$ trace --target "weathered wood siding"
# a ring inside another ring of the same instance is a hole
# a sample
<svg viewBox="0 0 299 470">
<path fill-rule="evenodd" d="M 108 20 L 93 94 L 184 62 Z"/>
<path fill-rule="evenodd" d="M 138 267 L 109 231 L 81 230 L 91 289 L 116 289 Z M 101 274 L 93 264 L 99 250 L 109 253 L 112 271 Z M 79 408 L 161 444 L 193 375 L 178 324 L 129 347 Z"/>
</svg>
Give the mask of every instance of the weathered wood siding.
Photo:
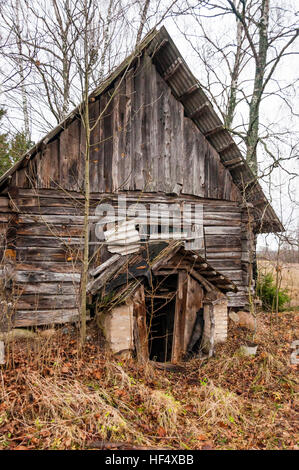
<svg viewBox="0 0 299 470">
<path fill-rule="evenodd" d="M 208 261 L 219 271 L 234 281 L 240 289 L 238 293 L 229 295 L 229 306 L 243 306 L 247 300 L 246 291 L 248 283 L 248 250 L 246 221 L 242 215 L 240 194 L 227 168 L 223 166 L 217 153 L 192 121 L 185 116 L 182 104 L 175 99 L 165 81 L 160 76 L 149 58 L 145 55 L 136 67 L 123 78 L 119 78 L 106 93 L 90 104 L 91 124 L 97 124 L 91 138 L 91 168 L 90 172 L 91 200 L 91 227 L 96 220 L 93 216 L 93 211 L 99 202 L 112 201 L 114 205 L 119 191 L 125 193 L 128 200 L 147 204 L 158 202 L 170 202 L 182 204 L 186 201 L 204 205 L 204 217 L 205 253 Z M 21 168 L 14 173 L 5 195 L 0 198 L 0 220 L 6 225 L 10 217 L 9 244 L 14 262 L 14 280 L 10 282 L 10 291 L 16 298 L 16 312 L 11 320 L 17 326 L 53 322 L 75 321 L 78 317 L 83 217 L 83 196 L 85 135 L 80 119 L 76 119 L 35 156 L 26 160 Z M 96 241 L 93 230 L 90 239 Z"/>
<path fill-rule="evenodd" d="M 229 172 L 222 164 L 219 156 L 192 121 L 184 115 L 183 105 L 172 96 L 170 88 L 160 76 L 149 58 L 145 56 L 138 67 L 130 71 L 123 79 L 119 79 L 111 89 L 90 105 L 91 124 L 98 123 L 91 137 L 91 157 L 90 184 L 91 192 L 109 193 L 119 190 L 137 190 L 196 195 L 200 197 L 236 201 L 241 198 Z M 11 185 L 21 188 L 53 188 L 62 187 L 67 190 L 81 191 L 83 186 L 85 141 L 83 127 L 77 118 L 39 153 L 33 158 L 26 162 L 26 166 L 15 173 Z"/>
<path fill-rule="evenodd" d="M 14 276 L 10 285 L 11 293 L 17 297 L 15 314 L 11 320 L 14 325 L 21 326 L 33 324 L 56 323 L 78 320 L 83 219 L 83 197 L 75 193 L 66 196 L 64 190 L 40 190 L 20 189 L 9 199 L 12 212 L 14 238 L 10 245 L 12 256 Z M 246 273 L 244 269 L 244 249 L 242 223 L 242 212 L 237 202 L 229 201 L 213 200 L 183 196 L 172 197 L 160 194 L 132 192 L 126 194 L 128 204 L 140 202 L 147 207 L 153 203 L 172 203 L 182 205 L 187 201 L 196 204 L 203 204 L 205 251 L 206 258 L 215 268 L 234 281 L 240 291 L 229 296 L 229 306 L 241 306 L 246 303 Z M 94 215 L 95 207 L 104 201 L 116 206 L 118 196 L 107 194 L 91 194 L 91 241 L 97 241 L 94 231 L 98 217 Z M 107 252 L 100 250 L 95 263 L 105 261 Z M 91 254 L 100 246 L 101 241 L 91 247 Z"/>
<path fill-rule="evenodd" d="M 9 204 L 9 200 L 8 196 L 4 195 L 0 196 L 0 245 L 2 252 L 1 250 L 2 257 L 4 253 L 4 250 L 8 247 L 6 246 L 7 242 L 7 237 L 8 223 L 12 216 L 11 212 L 11 208 Z"/>
</svg>

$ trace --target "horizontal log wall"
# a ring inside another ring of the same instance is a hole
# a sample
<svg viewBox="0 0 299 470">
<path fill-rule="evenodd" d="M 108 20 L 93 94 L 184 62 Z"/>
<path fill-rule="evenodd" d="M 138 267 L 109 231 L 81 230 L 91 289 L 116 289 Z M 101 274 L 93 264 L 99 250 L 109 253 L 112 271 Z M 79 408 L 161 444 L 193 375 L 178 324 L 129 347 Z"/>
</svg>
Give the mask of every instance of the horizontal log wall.
<svg viewBox="0 0 299 470">
<path fill-rule="evenodd" d="M 43 189 L 37 191 L 30 189 L 21 189 L 10 198 L 11 215 L 14 219 L 14 274 L 13 289 L 17 296 L 16 311 L 12 320 L 15 326 L 50 323 L 61 323 L 78 319 L 79 292 L 80 280 L 83 219 L 83 197 L 73 192 L 68 195 L 63 191 Z M 242 260 L 245 255 L 242 243 L 242 213 L 237 202 L 211 200 L 191 197 L 173 197 L 150 193 L 122 193 L 126 195 L 127 205 L 141 203 L 148 208 L 150 203 L 171 203 L 183 205 L 187 203 L 203 204 L 205 248 L 206 257 L 213 267 L 232 280 L 239 287 L 239 292 L 229 296 L 229 306 L 242 306 L 247 302 L 246 287 L 244 280 L 244 264 Z M 117 195 L 104 194 L 91 194 L 91 214 L 90 218 L 91 234 L 91 241 L 97 241 L 94 232 L 95 224 L 98 219 L 94 214 L 96 206 L 103 201 L 108 202 L 115 206 L 117 202 Z M 98 264 L 111 254 L 104 250 L 93 264 Z M 99 243 L 90 247 L 93 254 Z"/>
<path fill-rule="evenodd" d="M 0 196 L 0 244 L 2 252 L 2 257 L 3 255 L 3 251 L 8 247 L 6 246 L 7 240 L 7 236 L 8 224 L 11 218 L 12 218 L 11 209 L 9 202 L 9 197 L 4 195 Z"/>
<path fill-rule="evenodd" d="M 238 285 L 240 292 L 229 296 L 230 306 L 243 306 L 246 302 L 246 283 L 248 279 L 248 264 L 245 260 L 248 247 L 244 234 L 244 223 L 241 219 L 241 196 L 233 182 L 229 170 L 223 166 L 217 153 L 190 119 L 185 116 L 182 104 L 177 101 L 149 58 L 145 55 L 129 73 L 112 84 L 111 89 L 90 104 L 91 125 L 96 124 L 91 136 L 90 177 L 91 201 L 91 213 L 100 202 L 107 202 L 115 192 L 124 191 L 129 201 L 146 203 L 171 202 L 182 204 L 196 200 L 204 205 L 204 230 L 206 255 L 209 262 Z M 53 312 L 52 321 L 58 323 L 60 318 L 73 320 L 78 314 L 79 278 L 68 278 L 73 273 L 80 274 L 81 242 L 84 200 L 83 196 L 85 135 L 80 119 L 76 119 L 64 129 L 38 153 L 23 161 L 22 166 L 13 175 L 5 195 L 0 198 L 0 223 L 9 224 L 9 234 L 5 224 L 4 233 L 9 236 L 6 254 L 15 256 L 16 286 L 19 292 L 15 325 L 24 325 L 28 318 L 29 324 L 42 324 L 51 317 L 44 312 Z M 106 261 L 107 251 L 94 261 Z M 90 220 L 91 226 L 98 219 L 91 214 Z M 93 229 L 90 241 L 96 241 Z M 176 195 L 171 200 L 166 194 Z M 94 244 L 91 253 L 96 249 Z"/>
</svg>

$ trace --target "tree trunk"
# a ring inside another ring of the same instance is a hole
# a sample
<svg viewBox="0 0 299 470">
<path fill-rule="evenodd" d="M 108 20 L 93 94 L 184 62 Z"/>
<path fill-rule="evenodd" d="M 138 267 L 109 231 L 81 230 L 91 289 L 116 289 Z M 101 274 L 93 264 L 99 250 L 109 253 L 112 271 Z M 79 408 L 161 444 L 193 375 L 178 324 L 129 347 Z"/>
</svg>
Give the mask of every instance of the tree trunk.
<svg viewBox="0 0 299 470">
<path fill-rule="evenodd" d="M 257 174 L 258 169 L 257 162 L 257 147 L 259 136 L 260 105 L 263 92 L 265 70 L 266 68 L 266 63 L 268 48 L 268 36 L 269 10 L 270 0 L 262 0 L 261 5 L 261 13 L 260 20 L 258 24 L 259 38 L 258 54 L 256 58 L 255 70 L 254 87 L 249 109 L 249 122 L 246 139 L 247 150 L 246 157 L 248 163 L 254 174 Z"/>
<path fill-rule="evenodd" d="M 86 306 L 87 300 L 87 286 L 88 278 L 89 256 L 89 221 L 90 199 L 90 181 L 89 177 L 90 169 L 90 135 L 91 131 L 89 115 L 89 76 L 90 72 L 89 55 L 89 40 L 88 27 L 90 19 L 90 11 L 88 10 L 87 1 L 85 0 L 84 5 L 85 22 L 84 39 L 84 61 L 83 106 L 82 121 L 85 128 L 85 164 L 84 187 L 85 204 L 84 205 L 84 216 L 83 237 L 84 241 L 83 256 L 83 261 L 81 277 L 81 293 L 80 332 L 81 348 L 84 344 L 86 339 L 86 317 L 87 310 Z"/>
<path fill-rule="evenodd" d="M 26 140 L 31 141 L 30 130 L 28 103 L 27 94 L 25 86 L 24 67 L 22 56 L 23 52 L 22 53 L 21 31 L 20 27 L 19 10 L 20 7 L 19 0 L 17 0 L 15 5 L 16 9 L 16 26 L 17 46 L 19 54 L 19 58 L 17 60 L 19 71 L 21 82 L 22 107 L 23 111 L 24 123 L 24 131 Z"/>
<path fill-rule="evenodd" d="M 84 241 L 83 256 L 83 262 L 81 278 L 81 326 L 80 334 L 81 342 L 81 346 L 85 343 L 86 337 L 86 306 L 87 296 L 86 291 L 88 279 L 89 253 L 89 211 L 90 197 L 89 176 L 90 144 L 90 133 L 89 116 L 88 97 L 86 97 L 84 113 L 85 133 L 86 142 L 85 151 L 85 165 L 84 188 L 85 201 L 84 208 L 84 218 L 83 237 Z"/>
<path fill-rule="evenodd" d="M 242 36 L 243 31 L 243 27 L 241 22 L 238 17 L 236 17 L 237 27 L 236 38 L 237 42 L 237 46 L 232 73 L 231 74 L 231 83 L 229 97 L 227 105 L 227 109 L 225 117 L 225 121 L 224 123 L 226 128 L 230 129 L 232 125 L 237 105 L 237 100 L 236 102 L 237 97 L 238 81 L 240 72 L 241 58 Z"/>
</svg>

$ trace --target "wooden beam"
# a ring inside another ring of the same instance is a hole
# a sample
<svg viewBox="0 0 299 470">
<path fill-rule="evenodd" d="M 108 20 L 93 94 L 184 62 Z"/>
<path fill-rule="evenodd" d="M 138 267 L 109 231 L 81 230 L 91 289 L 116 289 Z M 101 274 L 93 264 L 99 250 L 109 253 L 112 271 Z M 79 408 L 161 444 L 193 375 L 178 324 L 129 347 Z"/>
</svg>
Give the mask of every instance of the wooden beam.
<svg viewBox="0 0 299 470">
<path fill-rule="evenodd" d="M 12 319 L 12 324 L 16 327 L 29 326 L 33 326 L 51 324 L 61 324 L 70 322 L 74 322 L 78 321 L 79 317 L 79 313 L 78 309 L 64 309 L 58 310 L 17 310 Z"/>
<path fill-rule="evenodd" d="M 221 275 L 219 276 L 215 274 L 216 275 L 213 275 L 205 274 L 205 278 L 210 281 L 213 282 L 223 280 L 225 280 L 225 277 Z"/>
<path fill-rule="evenodd" d="M 177 269 L 175 270 L 168 270 L 164 269 L 166 270 L 157 270 L 159 271 L 153 270 L 154 275 L 157 276 L 168 276 L 174 274 L 178 274 L 178 270 Z"/>
<path fill-rule="evenodd" d="M 31 283 L 54 282 L 59 282 L 57 283 L 66 282 L 80 283 L 81 273 L 75 273 L 71 272 L 67 273 L 61 272 L 54 272 L 48 271 L 15 271 L 13 275 L 14 280 L 19 283 Z"/>
<path fill-rule="evenodd" d="M 33 294 L 37 296 L 38 294 L 51 295 L 57 296 L 58 295 L 67 295 L 69 294 L 74 296 L 78 295 L 80 285 L 78 284 L 74 285 L 73 283 L 62 283 L 52 282 L 54 283 L 48 282 L 41 282 L 39 283 L 32 283 L 16 284 L 17 289 L 20 294 Z"/>
<path fill-rule="evenodd" d="M 21 160 L 20 168 L 24 168 L 27 167 L 28 164 L 31 157 L 31 154 L 27 154 L 29 155 L 26 155 L 22 161 Z"/>
<path fill-rule="evenodd" d="M 175 73 L 183 63 L 183 61 L 181 58 L 177 58 L 169 67 L 165 73 L 163 77 L 165 81 L 168 81 Z"/>
<path fill-rule="evenodd" d="M 231 170 L 236 168 L 240 166 L 242 166 L 246 163 L 243 161 L 241 161 L 235 164 L 230 166 L 229 169 Z"/>
<path fill-rule="evenodd" d="M 216 149 L 219 154 L 225 153 L 227 151 L 231 148 L 235 146 L 236 146 L 235 142 L 233 141 L 224 146 L 218 149 Z"/>
<path fill-rule="evenodd" d="M 208 356 L 209 358 L 213 356 L 214 352 L 214 348 L 215 330 L 215 322 L 214 309 L 212 304 L 210 304 L 209 307 L 210 326 L 210 346 Z"/>
<path fill-rule="evenodd" d="M 184 263 L 176 263 L 170 262 L 168 263 L 163 261 L 163 263 L 159 264 L 158 267 L 153 267 L 153 271 L 160 271 L 161 269 L 166 270 L 170 269 L 181 270 L 189 270 L 192 265 Z"/>
<path fill-rule="evenodd" d="M 113 256 L 96 268 L 91 270 L 89 274 L 94 277 L 101 273 L 104 270 L 113 264 L 119 259 L 121 255 L 117 254 L 116 254 Z"/>
<path fill-rule="evenodd" d="M 205 277 L 206 275 L 207 274 L 211 271 L 203 269 L 199 269 L 195 266 L 196 271 L 198 272 Z"/>
<path fill-rule="evenodd" d="M 229 284 L 217 283 L 217 287 L 221 289 L 223 289 L 227 291 L 231 291 L 236 292 L 238 290 L 237 287 L 231 284 Z"/>
<path fill-rule="evenodd" d="M 192 118 L 190 119 L 196 119 L 198 118 L 207 111 L 209 107 L 211 107 L 210 103 L 207 101 L 203 104 L 192 113 L 190 117 Z"/>
<path fill-rule="evenodd" d="M 190 274 L 204 286 L 208 293 L 209 292 L 213 290 L 213 288 L 212 284 L 202 276 L 196 271 L 192 269 L 190 272 Z"/>
<path fill-rule="evenodd" d="M 124 265 L 126 261 L 126 257 L 122 256 L 118 259 L 118 260 L 114 262 L 112 266 L 110 266 L 99 276 L 96 279 L 89 282 L 86 289 L 88 293 L 94 294 L 108 281 L 109 281 L 119 268 Z"/>
<path fill-rule="evenodd" d="M 163 39 L 159 45 L 155 48 L 151 54 L 151 57 L 153 57 L 163 48 L 168 44 L 169 44 L 169 40 L 165 38 L 166 39 Z"/>
<path fill-rule="evenodd" d="M 237 157 L 236 157 L 230 160 L 224 161 L 221 162 L 223 163 L 225 167 L 228 167 L 243 162 L 243 159 L 239 156 Z"/>
<path fill-rule="evenodd" d="M 191 87 L 187 89 L 180 95 L 178 99 L 180 100 L 183 99 L 188 96 L 192 94 L 199 89 L 199 85 L 200 84 L 196 83 L 195 84 L 191 86 Z"/>
<path fill-rule="evenodd" d="M 201 271 L 201 269 L 205 270 L 208 266 L 208 264 L 206 263 L 199 263 L 201 264 L 197 264 L 196 267 L 198 267 Z"/>
<path fill-rule="evenodd" d="M 176 362 L 180 361 L 183 348 L 184 330 L 186 314 L 187 287 L 187 274 L 184 272 L 180 272 L 178 276 L 178 288 L 176 296 L 175 312 L 173 332 L 172 352 L 171 357 L 171 361 L 175 363 Z"/>
<path fill-rule="evenodd" d="M 134 326 L 134 340 L 137 356 L 137 360 L 140 362 L 147 362 L 149 358 L 148 339 L 148 334 L 146 320 L 146 310 L 144 290 L 144 286 L 142 284 L 136 291 L 133 298 L 133 312 L 134 320 L 133 318 Z"/>
<path fill-rule="evenodd" d="M 57 295 L 28 294 L 19 296 L 17 300 L 15 305 L 17 310 L 31 309 L 38 308 L 39 310 L 60 309 L 66 308 L 67 309 L 73 309 L 78 307 L 79 303 L 78 296 L 72 294 L 64 295 L 55 294 Z"/>
<path fill-rule="evenodd" d="M 182 246 L 179 242 L 177 245 L 173 247 L 171 251 L 166 255 L 157 261 L 156 262 L 154 261 L 151 265 L 152 270 L 157 270 L 162 266 L 166 265 L 166 267 L 167 269 L 169 265 L 170 268 L 174 268 L 173 267 L 169 262 L 174 255 L 181 249 Z"/>
<path fill-rule="evenodd" d="M 0 365 L 1 365 L 5 364 L 6 360 L 5 362 L 5 356 L 4 341 L 0 341 Z"/>
<path fill-rule="evenodd" d="M 197 313 L 203 306 L 204 290 L 192 276 L 188 276 L 187 291 L 186 307 L 185 320 L 183 327 L 184 331 L 183 344 L 183 353 L 185 353 L 189 350 L 192 350 L 193 346 L 200 336 L 199 331 L 194 343 L 194 328 L 196 323 Z M 191 339 L 192 341 L 192 347 L 191 344 Z"/>
<path fill-rule="evenodd" d="M 218 126 L 205 132 L 203 132 L 203 133 L 206 138 L 221 132 L 225 130 L 223 126 L 221 125 Z"/>
</svg>

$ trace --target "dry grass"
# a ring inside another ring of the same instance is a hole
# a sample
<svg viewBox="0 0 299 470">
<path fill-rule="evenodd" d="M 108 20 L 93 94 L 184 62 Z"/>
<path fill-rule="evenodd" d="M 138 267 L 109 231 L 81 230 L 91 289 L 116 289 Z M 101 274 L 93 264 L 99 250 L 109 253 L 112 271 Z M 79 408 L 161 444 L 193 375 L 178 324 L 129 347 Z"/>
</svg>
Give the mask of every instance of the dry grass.
<svg viewBox="0 0 299 470">
<path fill-rule="evenodd" d="M 211 429 L 221 426 L 228 427 L 232 424 L 240 422 L 240 419 L 244 405 L 242 398 L 241 398 L 233 392 L 223 387 L 216 386 L 212 380 L 208 382 L 202 382 L 201 387 L 192 387 L 188 392 L 188 406 L 191 406 L 198 415 L 198 423 L 202 426 Z"/>
<path fill-rule="evenodd" d="M 281 288 L 288 288 L 288 293 L 291 299 L 291 300 L 288 306 L 290 308 L 299 306 L 299 263 L 280 263 L 279 266 L 281 269 Z M 276 275 L 276 262 L 263 259 L 258 259 L 258 266 L 259 270 L 263 273 L 270 272 L 273 274 L 274 280 Z"/>
<path fill-rule="evenodd" d="M 258 355 L 253 358 L 243 357 L 238 354 L 238 348 L 247 334 L 233 325 L 230 326 L 229 340 L 217 348 L 215 357 L 205 362 L 195 359 L 185 364 L 184 371 L 170 372 L 154 369 L 151 364 L 139 365 L 132 360 L 124 361 L 102 356 L 96 331 L 89 330 L 90 341 L 86 346 L 83 356 L 78 355 L 76 332 L 59 333 L 52 338 L 36 342 L 20 341 L 15 344 L 6 368 L 2 368 L 0 374 L 0 449 L 24 448 L 29 449 L 85 449 L 95 442 L 106 442 L 106 448 L 113 442 L 123 442 L 128 449 L 138 445 L 176 449 L 288 449 L 297 447 L 298 405 L 296 401 L 298 386 L 295 367 L 290 365 L 290 343 L 298 337 L 298 315 L 294 312 L 288 312 L 271 319 L 269 314 L 261 314 L 258 319 L 258 331 L 255 339 L 258 344 Z"/>
<path fill-rule="evenodd" d="M 37 433 L 45 428 L 51 436 L 52 447 L 62 442 L 81 446 L 88 439 L 89 433 L 93 430 L 103 438 L 117 439 L 132 435 L 132 430 L 120 412 L 109 403 L 112 401 L 105 391 L 100 388 L 96 390 L 75 379 L 59 377 L 43 377 L 39 372 L 35 371 L 26 376 L 26 386 L 30 401 L 35 403 L 35 407 L 28 407 L 27 402 L 22 414 L 24 431 L 30 428 L 34 422 Z"/>
<path fill-rule="evenodd" d="M 182 404 L 172 396 L 170 392 L 165 392 L 162 390 L 150 390 L 146 387 L 144 387 L 144 393 L 140 395 L 143 397 L 144 403 L 144 411 L 148 414 L 152 414 L 156 419 L 158 424 L 165 434 L 166 435 L 172 435 L 176 432 L 179 420 L 179 416 L 182 412 Z"/>
</svg>

